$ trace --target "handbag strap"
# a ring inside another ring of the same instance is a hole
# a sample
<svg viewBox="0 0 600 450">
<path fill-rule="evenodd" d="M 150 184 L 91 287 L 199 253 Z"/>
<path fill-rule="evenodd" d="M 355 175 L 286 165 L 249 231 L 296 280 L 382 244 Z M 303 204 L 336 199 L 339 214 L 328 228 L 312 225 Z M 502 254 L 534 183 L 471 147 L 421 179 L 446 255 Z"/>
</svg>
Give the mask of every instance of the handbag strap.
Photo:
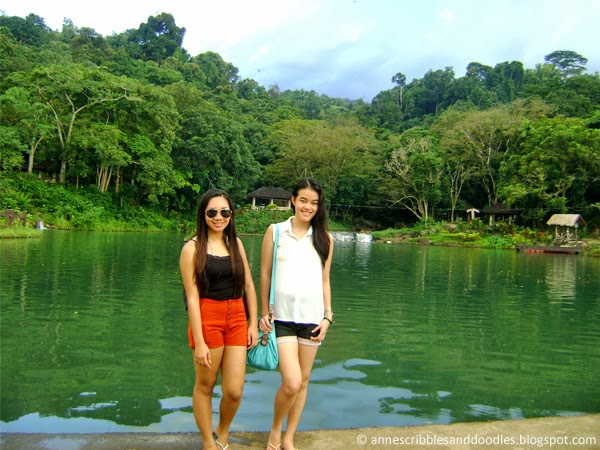
<svg viewBox="0 0 600 450">
<path fill-rule="evenodd" d="M 269 303 L 270 305 L 274 304 L 274 290 L 275 286 L 276 264 L 276 260 L 278 243 L 279 235 L 279 229 L 278 224 L 275 224 L 274 237 L 274 242 L 273 259 L 272 266 L 271 283 Z"/>
</svg>

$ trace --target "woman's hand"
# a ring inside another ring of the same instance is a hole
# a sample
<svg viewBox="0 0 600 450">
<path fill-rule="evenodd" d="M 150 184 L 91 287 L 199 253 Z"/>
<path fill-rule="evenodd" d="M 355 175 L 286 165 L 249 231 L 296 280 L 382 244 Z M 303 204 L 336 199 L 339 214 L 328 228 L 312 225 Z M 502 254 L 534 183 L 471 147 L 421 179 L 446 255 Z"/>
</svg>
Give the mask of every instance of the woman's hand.
<svg viewBox="0 0 600 450">
<path fill-rule="evenodd" d="M 271 321 L 272 320 L 270 316 L 265 316 L 260 318 L 259 325 L 260 330 L 264 333 L 268 333 L 272 331 L 273 330 L 272 326 Z"/>
<path fill-rule="evenodd" d="M 248 329 L 248 343 L 247 350 L 249 350 L 253 348 L 257 345 L 258 341 L 258 329 L 256 325 L 254 326 L 249 326 Z"/>
<path fill-rule="evenodd" d="M 312 334 L 319 332 L 316 336 L 311 336 L 310 340 L 317 342 L 322 342 L 325 338 L 328 329 L 331 324 L 330 323 L 327 319 L 323 319 L 319 325 L 312 330 Z"/>
<path fill-rule="evenodd" d="M 212 364 L 210 350 L 205 343 L 198 344 L 197 342 L 194 352 L 194 361 L 197 365 L 208 367 L 206 368 L 211 369 L 211 362 Z"/>
</svg>

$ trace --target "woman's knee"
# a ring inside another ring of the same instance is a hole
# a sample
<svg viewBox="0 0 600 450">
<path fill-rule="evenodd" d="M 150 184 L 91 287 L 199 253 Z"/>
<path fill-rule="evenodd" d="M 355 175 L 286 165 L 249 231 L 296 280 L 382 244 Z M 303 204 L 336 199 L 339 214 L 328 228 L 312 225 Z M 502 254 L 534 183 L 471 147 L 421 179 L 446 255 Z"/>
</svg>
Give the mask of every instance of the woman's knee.
<svg viewBox="0 0 600 450">
<path fill-rule="evenodd" d="M 281 386 L 283 393 L 287 396 L 294 396 L 298 394 L 302 388 L 303 384 L 303 380 L 299 377 L 295 378 L 285 378 L 282 382 L 282 386 Z"/>
<path fill-rule="evenodd" d="M 303 377 L 301 381 L 299 390 L 304 390 L 308 388 L 309 380 L 310 377 Z"/>
<path fill-rule="evenodd" d="M 212 396 L 215 384 L 216 384 L 216 378 L 212 379 L 208 378 L 197 378 L 194 387 L 194 391 L 204 395 L 208 395 Z"/>
<path fill-rule="evenodd" d="M 243 389 L 241 388 L 229 388 L 227 389 L 223 389 L 223 398 L 228 400 L 228 401 L 236 403 L 241 402 Z"/>
</svg>

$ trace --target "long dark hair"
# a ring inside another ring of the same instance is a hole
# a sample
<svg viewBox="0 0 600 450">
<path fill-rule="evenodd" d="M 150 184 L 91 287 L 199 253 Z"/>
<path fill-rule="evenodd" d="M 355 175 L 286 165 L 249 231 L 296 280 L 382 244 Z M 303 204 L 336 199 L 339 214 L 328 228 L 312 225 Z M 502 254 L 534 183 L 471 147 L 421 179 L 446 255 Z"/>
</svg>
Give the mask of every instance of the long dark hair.
<svg viewBox="0 0 600 450">
<path fill-rule="evenodd" d="M 297 198 L 299 191 L 303 189 L 310 189 L 318 194 L 318 209 L 316 214 L 311 220 L 311 225 L 313 229 L 313 244 L 324 266 L 329 254 L 330 241 L 328 233 L 327 216 L 327 212 L 325 206 L 325 201 L 323 189 L 317 181 L 311 178 L 304 178 L 298 182 L 292 194 L 293 198 Z M 295 212 L 294 204 L 292 202 L 292 208 Z"/>
<path fill-rule="evenodd" d="M 206 287 L 209 283 L 205 272 L 207 260 L 208 226 L 206 222 L 205 214 L 209 201 L 213 198 L 218 197 L 222 197 L 227 200 L 229 207 L 233 212 L 232 202 L 227 192 L 217 189 L 211 189 L 204 194 L 199 203 L 197 212 L 196 231 L 196 261 L 195 278 L 198 285 L 202 282 Z M 234 294 L 237 298 L 242 296 L 245 283 L 245 273 L 244 266 L 238 244 L 235 223 L 235 213 L 233 213 L 227 226 L 223 232 L 223 239 L 229 251 L 233 274 Z"/>
</svg>

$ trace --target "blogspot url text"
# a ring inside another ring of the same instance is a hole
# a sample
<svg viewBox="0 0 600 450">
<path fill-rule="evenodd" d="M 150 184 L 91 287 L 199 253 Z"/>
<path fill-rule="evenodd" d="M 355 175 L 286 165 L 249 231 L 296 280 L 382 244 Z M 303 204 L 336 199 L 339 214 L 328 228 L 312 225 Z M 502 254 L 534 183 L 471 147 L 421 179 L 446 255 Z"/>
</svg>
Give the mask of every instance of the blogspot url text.
<svg viewBox="0 0 600 450">
<path fill-rule="evenodd" d="M 365 434 L 359 434 L 356 439 L 356 443 L 360 445 L 380 446 L 399 446 L 408 445 L 412 446 L 427 445 L 429 446 L 434 445 L 465 445 L 478 446 L 493 445 L 497 446 L 502 445 L 510 446 L 521 445 L 544 447 L 563 446 L 567 445 L 587 447 L 588 446 L 596 445 L 596 437 L 572 436 L 542 436 L 528 435 L 509 436 L 501 434 L 494 436 L 481 436 L 477 435 L 455 436 L 439 436 L 435 434 L 419 434 L 412 436 L 393 437 L 389 436 L 368 436 Z"/>
</svg>

